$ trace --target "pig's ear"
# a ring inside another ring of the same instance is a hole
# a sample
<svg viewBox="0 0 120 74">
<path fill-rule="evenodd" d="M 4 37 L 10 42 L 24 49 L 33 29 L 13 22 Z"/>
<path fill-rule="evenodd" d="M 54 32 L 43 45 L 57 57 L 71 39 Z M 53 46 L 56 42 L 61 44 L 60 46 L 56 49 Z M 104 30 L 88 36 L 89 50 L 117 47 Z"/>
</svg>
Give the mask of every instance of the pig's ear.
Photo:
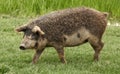
<svg viewBox="0 0 120 74">
<path fill-rule="evenodd" d="M 17 32 L 22 32 L 23 31 L 24 32 L 27 28 L 27 26 L 25 25 L 23 26 L 21 26 L 15 29 Z"/>
<path fill-rule="evenodd" d="M 46 34 L 39 28 L 41 27 L 35 26 L 34 27 L 32 30 L 32 32 L 37 33 L 37 32 L 41 35 L 42 35 Z"/>
</svg>

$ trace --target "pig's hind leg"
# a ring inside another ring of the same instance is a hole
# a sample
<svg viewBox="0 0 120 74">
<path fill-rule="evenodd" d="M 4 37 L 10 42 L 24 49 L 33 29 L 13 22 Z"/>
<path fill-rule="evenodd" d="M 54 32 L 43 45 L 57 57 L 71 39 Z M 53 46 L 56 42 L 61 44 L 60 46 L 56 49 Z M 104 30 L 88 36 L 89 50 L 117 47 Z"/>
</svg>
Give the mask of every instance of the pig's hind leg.
<svg viewBox="0 0 120 74">
<path fill-rule="evenodd" d="M 104 45 L 104 43 L 100 40 L 102 39 L 96 39 L 98 38 L 94 39 L 96 38 L 90 38 L 92 39 L 88 39 L 88 40 L 90 44 L 93 48 L 95 52 L 94 55 L 94 61 L 98 61 L 99 60 L 99 56 L 100 52 L 102 49 Z"/>
</svg>

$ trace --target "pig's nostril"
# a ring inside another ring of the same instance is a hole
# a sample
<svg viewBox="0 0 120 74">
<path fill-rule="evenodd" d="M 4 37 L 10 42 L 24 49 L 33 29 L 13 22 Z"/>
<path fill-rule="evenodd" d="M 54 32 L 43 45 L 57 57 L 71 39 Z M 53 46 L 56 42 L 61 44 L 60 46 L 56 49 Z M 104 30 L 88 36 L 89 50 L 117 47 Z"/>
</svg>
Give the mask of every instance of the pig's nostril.
<svg viewBox="0 0 120 74">
<path fill-rule="evenodd" d="M 23 50 L 25 50 L 25 47 L 23 46 L 18 47 Z"/>
</svg>

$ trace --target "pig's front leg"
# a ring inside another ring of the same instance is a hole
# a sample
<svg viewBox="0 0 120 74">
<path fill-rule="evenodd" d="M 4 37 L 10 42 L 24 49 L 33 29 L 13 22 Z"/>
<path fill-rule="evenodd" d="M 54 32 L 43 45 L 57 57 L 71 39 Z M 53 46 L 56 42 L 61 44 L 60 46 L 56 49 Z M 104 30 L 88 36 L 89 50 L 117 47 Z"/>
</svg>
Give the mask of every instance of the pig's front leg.
<svg viewBox="0 0 120 74">
<path fill-rule="evenodd" d="M 58 54 L 59 58 L 62 63 L 66 63 L 66 60 L 64 55 L 64 51 L 63 47 L 55 47 L 56 50 Z"/>
<path fill-rule="evenodd" d="M 36 54 L 35 52 L 32 62 L 32 64 L 35 64 L 38 60 L 44 49 L 40 49 L 42 50 L 36 50 Z"/>
</svg>

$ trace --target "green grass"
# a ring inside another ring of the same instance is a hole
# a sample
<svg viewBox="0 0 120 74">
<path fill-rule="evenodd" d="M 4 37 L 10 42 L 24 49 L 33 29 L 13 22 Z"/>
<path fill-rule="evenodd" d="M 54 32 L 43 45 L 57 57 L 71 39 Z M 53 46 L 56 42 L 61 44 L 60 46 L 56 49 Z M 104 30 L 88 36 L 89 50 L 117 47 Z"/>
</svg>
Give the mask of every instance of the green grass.
<svg viewBox="0 0 120 74">
<path fill-rule="evenodd" d="M 108 26 L 104 35 L 103 39 L 105 43 L 105 45 L 101 53 L 99 62 L 94 62 L 92 61 L 94 52 L 92 48 L 88 43 L 77 47 L 65 48 L 65 52 L 67 63 L 68 64 L 63 64 L 59 61 L 58 56 L 56 52 L 53 48 L 47 48 L 43 53 L 41 57 L 36 65 L 32 65 L 31 62 L 32 58 L 34 54 L 34 51 L 32 50 L 21 51 L 19 48 L 19 44 L 20 44 L 22 38 L 22 34 L 21 33 L 17 33 L 13 30 L 18 26 L 21 25 L 29 20 L 28 18 L 1 18 L 0 21 L 0 74 L 5 74 L 3 73 L 10 74 L 119 74 L 120 72 L 120 32 L 120 27 L 110 26 Z"/>
<path fill-rule="evenodd" d="M 65 9 L 65 8 L 78 7 L 82 6 L 91 7 L 101 11 L 109 12 L 110 13 L 110 17 L 114 18 L 112 19 L 120 18 L 120 0 L 0 0 L 0 14 L 3 15 L 3 14 L 13 16 L 34 16 L 44 14 L 50 12 L 54 10 Z"/>
</svg>

